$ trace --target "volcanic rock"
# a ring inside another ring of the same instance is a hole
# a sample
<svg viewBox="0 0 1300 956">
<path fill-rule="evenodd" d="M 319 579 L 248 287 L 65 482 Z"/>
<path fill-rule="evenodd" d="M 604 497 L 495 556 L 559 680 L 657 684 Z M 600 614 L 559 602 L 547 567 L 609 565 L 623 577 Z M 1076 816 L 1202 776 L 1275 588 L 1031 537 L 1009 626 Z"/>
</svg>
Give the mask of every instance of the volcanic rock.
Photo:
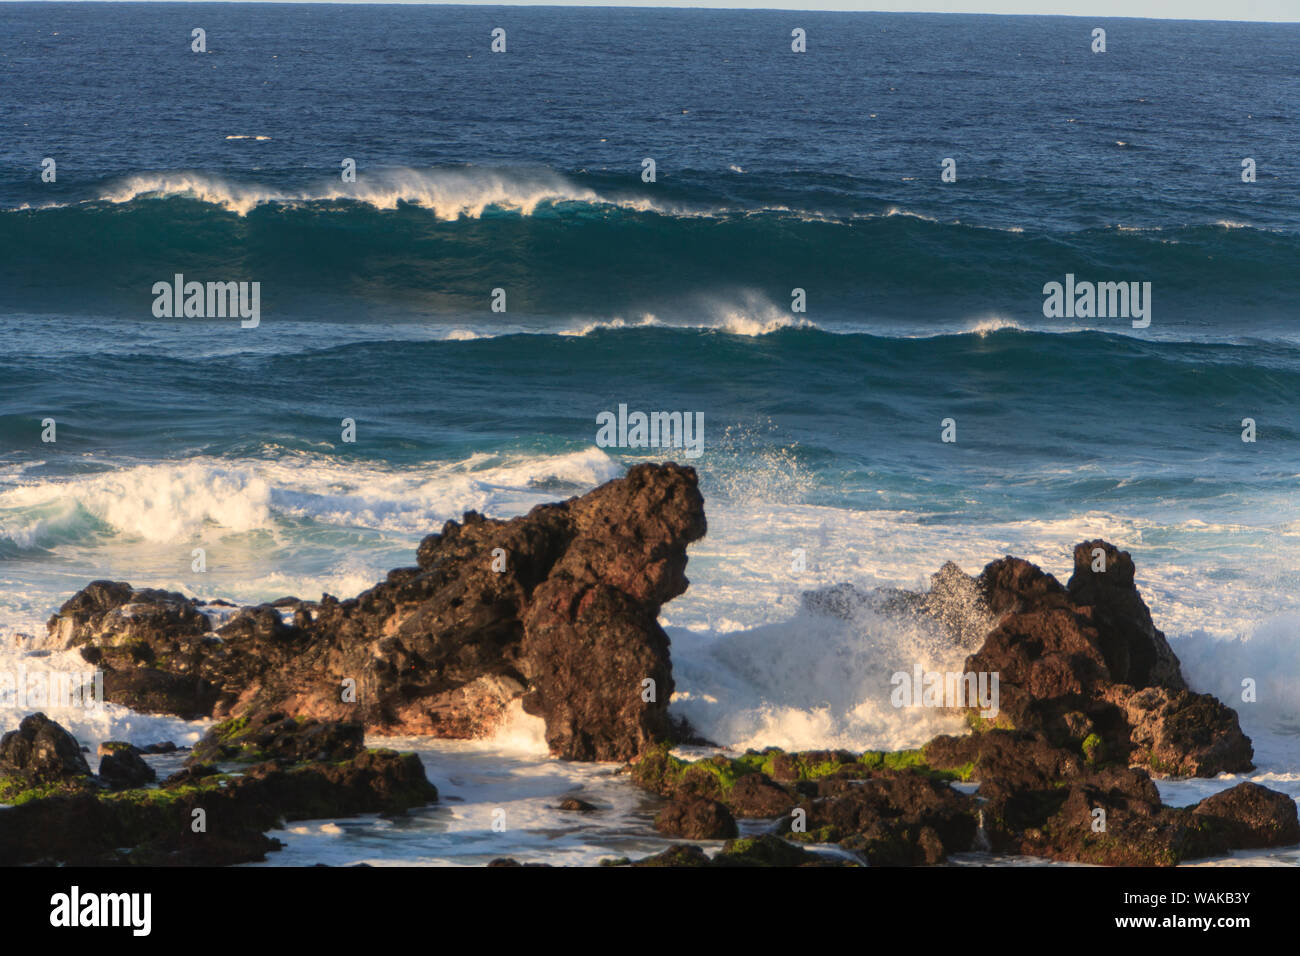
<svg viewBox="0 0 1300 956">
<path fill-rule="evenodd" d="M 50 633 L 104 671 L 105 697 L 143 711 L 222 718 L 274 712 L 329 721 L 356 721 L 375 733 L 470 737 L 492 733 L 515 700 L 544 722 L 552 753 L 571 759 L 625 759 L 678 731 L 666 715 L 673 688 L 668 639 L 657 621 L 661 605 L 686 590 L 686 546 L 707 530 L 695 470 L 671 464 L 640 466 L 577 499 L 537 507 L 525 516 L 502 522 L 471 512 L 420 542 L 414 567 L 394 569 L 381 584 L 344 602 L 326 594 L 314 605 L 290 599 L 240 610 L 215 633 L 199 603 L 170 592 L 134 588 L 123 582 L 94 582 L 65 603 L 47 625 Z"/>
<path fill-rule="evenodd" d="M 727 839 L 738 835 L 735 819 L 730 811 L 723 803 L 703 798 L 683 797 L 673 801 L 655 817 L 655 829 L 667 835 L 699 840 L 708 839 Z"/>
<path fill-rule="evenodd" d="M 1209 695 L 1188 691 L 1177 659 L 1135 588 L 1132 557 L 1101 540 L 1083 542 L 1074 549 L 1075 569 L 1067 588 L 1029 562 L 1009 557 L 988 564 L 978 579 L 989 606 L 1000 618 L 978 651 L 966 659 L 965 671 L 999 674 L 999 712 L 994 725 L 1044 731 L 1055 744 L 1078 747 L 1091 739 L 1115 759 L 1124 759 L 1170 776 L 1205 775 L 1252 770 L 1253 750 L 1233 711 Z"/>
<path fill-rule="evenodd" d="M 1191 811 L 1197 817 L 1211 820 L 1223 834 L 1232 848 L 1247 849 L 1294 845 L 1300 842 L 1300 822 L 1298 818 L 1296 801 L 1287 794 L 1280 793 L 1250 782 L 1244 782 L 1206 798 Z"/>
<path fill-rule="evenodd" d="M 36 713 L 23 718 L 18 729 L 5 734 L 0 740 L 0 778 L 8 778 L 16 785 L 33 787 L 89 777 L 91 772 L 79 744 L 65 729 L 42 713 Z"/>
<path fill-rule="evenodd" d="M 99 751 L 101 758 L 98 777 L 112 790 L 138 788 L 156 780 L 156 773 L 142 758 L 141 751 L 128 743 L 120 742 L 108 742 L 100 744 Z"/>
</svg>

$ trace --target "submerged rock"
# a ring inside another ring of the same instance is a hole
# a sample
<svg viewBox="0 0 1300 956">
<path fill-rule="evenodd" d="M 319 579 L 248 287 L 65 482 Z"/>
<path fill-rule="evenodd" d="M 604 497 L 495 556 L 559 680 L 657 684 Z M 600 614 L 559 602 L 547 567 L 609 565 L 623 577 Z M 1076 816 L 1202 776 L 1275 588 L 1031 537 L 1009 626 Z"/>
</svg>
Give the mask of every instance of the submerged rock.
<svg viewBox="0 0 1300 956">
<path fill-rule="evenodd" d="M 294 718 L 278 711 L 231 719 L 209 729 L 185 760 L 187 764 L 226 762 L 257 762 L 273 760 L 283 763 L 326 760 L 338 761 L 356 756 L 364 750 L 364 730 L 359 723 L 320 721 L 313 718 Z"/>
</svg>

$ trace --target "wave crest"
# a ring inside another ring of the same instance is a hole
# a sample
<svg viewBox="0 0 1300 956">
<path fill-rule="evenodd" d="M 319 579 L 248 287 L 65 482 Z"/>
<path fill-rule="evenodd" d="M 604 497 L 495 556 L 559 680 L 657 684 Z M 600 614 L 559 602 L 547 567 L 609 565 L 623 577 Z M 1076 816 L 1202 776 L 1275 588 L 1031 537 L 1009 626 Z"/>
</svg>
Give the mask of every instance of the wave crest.
<svg viewBox="0 0 1300 956">
<path fill-rule="evenodd" d="M 98 200 L 120 204 L 142 199 L 187 198 L 217 206 L 242 216 L 261 205 L 354 201 L 382 210 L 394 210 L 401 204 L 418 205 L 431 211 L 438 219 L 480 218 L 487 209 L 502 209 L 531 217 L 540 206 L 564 203 L 604 204 L 637 211 L 664 210 L 648 199 L 604 197 L 592 189 L 575 184 L 560 173 L 550 170 L 517 169 L 445 168 L 422 169 L 399 167 L 360 172 L 355 183 L 333 182 L 294 192 L 256 184 L 242 184 L 202 172 L 162 172 L 133 175 L 101 192 Z"/>
<path fill-rule="evenodd" d="M 584 490 L 618 475 L 621 466 L 595 447 L 565 454 L 505 457 L 477 454 L 467 460 L 398 468 L 361 464 L 327 455 L 295 455 L 276 461 L 196 459 L 179 464 L 139 464 L 95 475 L 32 482 L 0 491 L 0 540 L 22 549 L 54 547 L 93 534 L 119 535 L 155 543 L 189 541 L 212 529 L 226 535 L 273 529 L 284 519 L 419 536 L 471 509 L 489 513 L 514 513 L 555 498 L 557 492 Z"/>
</svg>

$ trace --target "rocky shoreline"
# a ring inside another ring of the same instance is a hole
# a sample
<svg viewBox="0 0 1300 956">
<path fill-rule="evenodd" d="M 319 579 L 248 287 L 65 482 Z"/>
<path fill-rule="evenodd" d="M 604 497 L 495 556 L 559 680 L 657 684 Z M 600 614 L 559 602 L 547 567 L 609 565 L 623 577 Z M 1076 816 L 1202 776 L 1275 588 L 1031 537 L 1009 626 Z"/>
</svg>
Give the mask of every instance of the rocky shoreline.
<svg viewBox="0 0 1300 956">
<path fill-rule="evenodd" d="M 667 713 L 673 687 L 669 639 L 657 622 L 661 605 L 686 591 L 686 547 L 706 533 L 703 497 L 690 467 L 646 464 L 579 497 L 502 522 L 470 512 L 419 543 L 415 567 L 399 568 L 357 598 L 286 599 L 242 609 L 115 581 L 95 581 L 68 600 L 48 622 L 48 639 L 102 671 L 105 698 L 141 712 L 218 720 L 188 756 L 185 769 L 157 785 L 138 751 L 126 744 L 103 744 L 99 772 L 92 773 L 75 740 L 41 713 L 0 741 L 0 815 L 0 863 L 224 864 L 257 860 L 279 845 L 264 834 L 284 821 L 406 811 L 438 800 L 417 755 L 365 749 L 364 734 L 472 738 L 491 735 L 514 704 L 544 721 L 551 754 L 568 760 L 626 761 L 633 783 L 664 801 L 654 826 L 667 837 L 731 841 L 712 858 L 688 843 L 630 865 L 921 865 L 974 849 L 1109 865 L 1167 865 L 1241 849 L 1300 843 L 1295 800 L 1247 782 L 1182 809 L 1163 805 L 1151 776 L 1206 777 L 1252 770 L 1253 750 L 1231 707 L 1187 687 L 1177 658 L 1137 590 L 1131 556 L 1100 539 L 1075 546 L 1073 574 L 1065 584 L 1020 558 L 1001 557 L 974 577 L 947 563 L 924 592 L 857 590 L 847 584 L 803 595 L 809 612 L 849 619 L 862 608 L 924 624 L 966 655 L 965 672 L 999 675 L 997 714 L 963 706 L 970 734 L 936 737 L 918 750 L 868 753 L 753 751 L 686 762 L 672 754 L 676 744 L 702 742 Z M 740 840 L 735 819 L 770 820 L 770 833 Z M 807 850 L 816 845 L 837 847 L 835 857 Z"/>
</svg>

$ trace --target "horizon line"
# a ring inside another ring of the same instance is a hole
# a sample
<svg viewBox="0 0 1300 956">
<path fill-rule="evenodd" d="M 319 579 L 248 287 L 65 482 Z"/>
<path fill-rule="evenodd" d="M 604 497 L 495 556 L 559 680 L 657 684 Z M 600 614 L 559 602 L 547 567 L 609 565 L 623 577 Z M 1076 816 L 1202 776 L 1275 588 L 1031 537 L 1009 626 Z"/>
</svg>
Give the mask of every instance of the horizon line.
<svg viewBox="0 0 1300 956">
<path fill-rule="evenodd" d="M 1149 20 L 1170 22 L 1220 23 L 1300 24 L 1300 14 L 1292 18 L 1212 16 L 1190 17 L 1186 15 L 1086 13 L 1060 13 L 1011 12 L 1006 10 L 848 9 L 841 7 L 730 6 L 691 3 L 686 0 L 638 0 L 634 2 L 583 2 L 579 0 L 0 0 L 0 5 L 5 3 L 34 5 L 49 3 L 85 4 L 135 4 L 144 5 L 217 3 L 230 5 L 357 6 L 404 6 L 514 7 L 522 8 L 660 10 L 697 10 L 703 12 L 830 13 L 880 15 L 1025 17 L 1120 20 Z"/>
</svg>

